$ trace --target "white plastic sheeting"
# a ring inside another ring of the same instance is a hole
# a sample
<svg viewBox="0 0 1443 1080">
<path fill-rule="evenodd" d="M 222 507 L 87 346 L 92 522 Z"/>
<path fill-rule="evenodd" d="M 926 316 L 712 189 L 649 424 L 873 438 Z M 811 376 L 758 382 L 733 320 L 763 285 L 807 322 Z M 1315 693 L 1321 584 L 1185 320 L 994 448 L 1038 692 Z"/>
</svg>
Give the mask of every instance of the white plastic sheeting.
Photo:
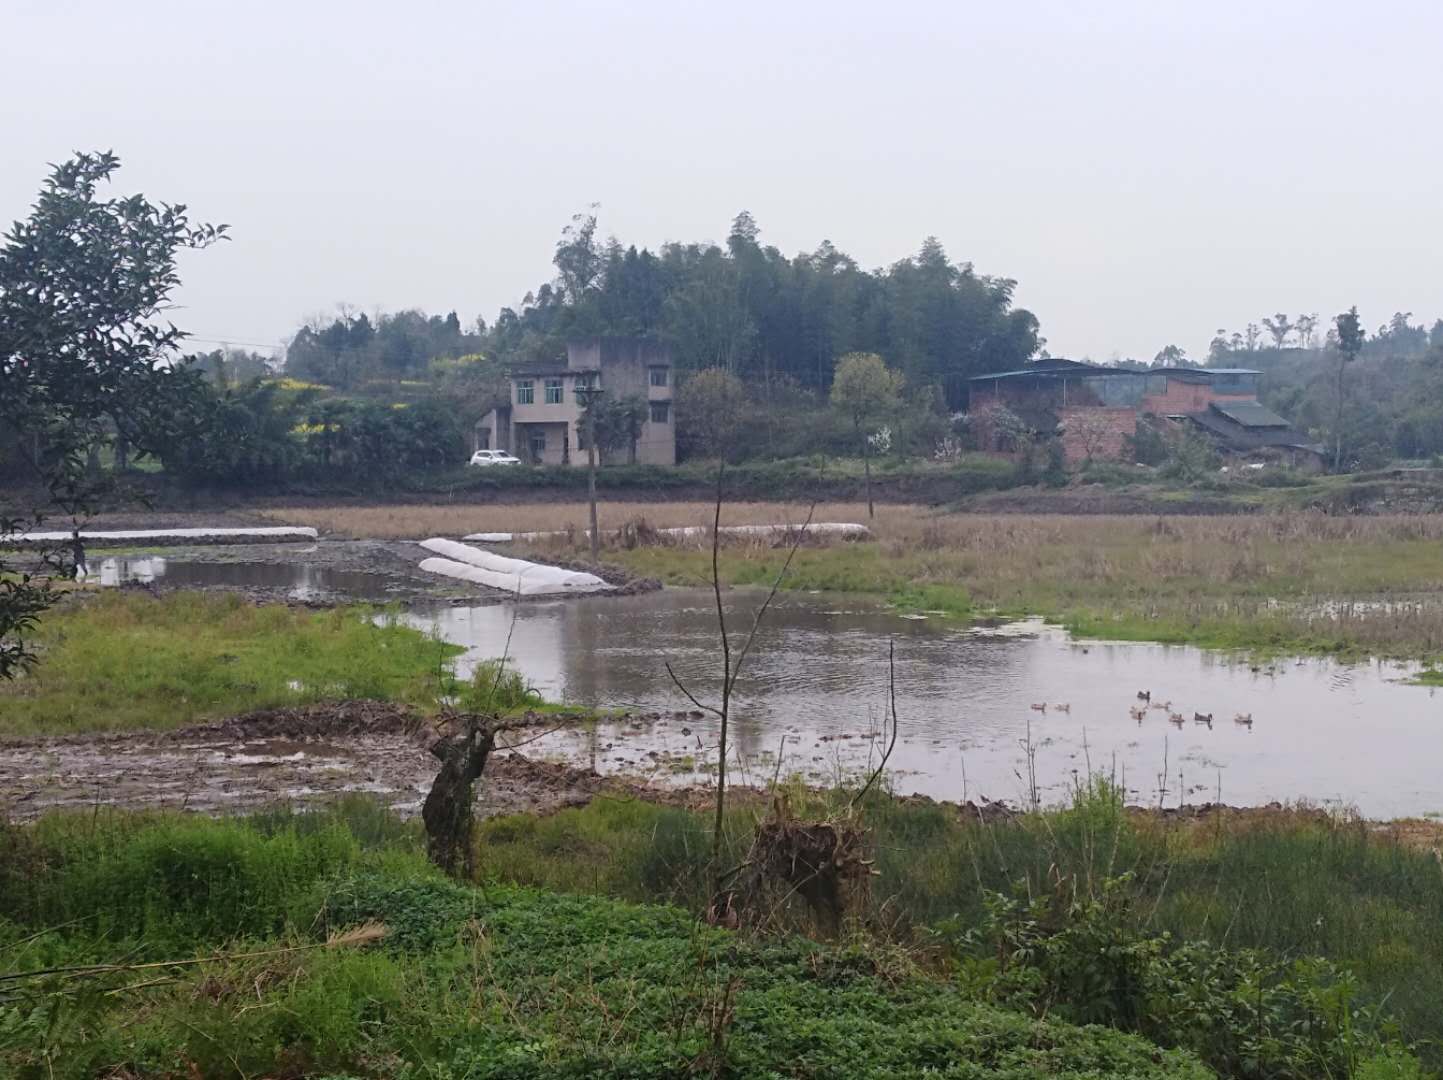
<svg viewBox="0 0 1443 1080">
<path fill-rule="evenodd" d="M 868 526 L 856 523 L 815 522 L 805 526 L 807 535 L 830 536 L 845 539 L 867 539 L 871 534 Z M 467 541 L 485 543 L 505 543 L 547 539 L 567 535 L 560 531 L 514 533 L 506 532 L 489 532 L 469 534 L 462 538 Z M 785 535 L 802 529 L 801 525 L 766 524 L 754 525 L 721 526 L 722 535 L 753 536 Z M 709 526 L 667 527 L 655 531 L 661 535 L 679 538 L 703 537 L 711 534 Z M 589 529 L 579 535 L 589 536 Z"/>
<path fill-rule="evenodd" d="M 444 557 L 424 559 L 419 565 L 422 570 L 468 581 L 521 596 L 577 594 L 602 591 L 612 587 L 595 575 L 503 556 L 458 542 L 434 537 L 420 543 L 422 547 Z"/>
<path fill-rule="evenodd" d="M 103 531 L 83 529 L 79 533 L 84 541 L 132 541 L 221 538 L 230 539 L 246 538 L 283 540 L 290 539 L 317 539 L 317 529 L 306 527 L 249 527 L 221 528 L 178 528 L 142 530 L 113 530 Z M 49 543 L 69 541 L 72 535 L 70 531 L 34 531 L 0 535 L 0 541 L 15 543 Z"/>
</svg>

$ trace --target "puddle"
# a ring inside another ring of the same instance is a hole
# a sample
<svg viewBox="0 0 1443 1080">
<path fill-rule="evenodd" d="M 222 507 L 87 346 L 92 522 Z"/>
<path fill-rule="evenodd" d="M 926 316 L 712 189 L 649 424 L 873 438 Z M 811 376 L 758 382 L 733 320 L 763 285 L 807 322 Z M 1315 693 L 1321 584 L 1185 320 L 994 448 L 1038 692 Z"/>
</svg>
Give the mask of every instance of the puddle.
<svg viewBox="0 0 1443 1080">
<path fill-rule="evenodd" d="M 356 600 L 383 601 L 394 599 L 396 580 L 385 574 L 333 568 L 300 561 L 286 562 L 200 561 L 148 555 L 144 556 L 91 556 L 91 575 L 101 586 L 116 586 L 128 583 L 157 583 L 172 588 L 217 588 L 277 591 L 297 600 L 343 597 Z"/>
<path fill-rule="evenodd" d="M 859 600 L 786 593 L 776 600 L 736 692 L 734 741 L 753 780 L 767 781 L 782 748 L 784 769 L 820 782 L 873 761 L 887 706 L 887 642 L 895 638 L 900 739 L 891 764 L 895 790 L 949 799 L 984 796 L 1015 800 L 1025 792 L 1025 744 L 1030 738 L 1045 799 L 1058 799 L 1089 766 L 1119 775 L 1136 801 L 1155 804 L 1165 761 L 1165 802 L 1222 800 L 1239 805 L 1294 800 L 1354 806 L 1372 818 L 1443 810 L 1443 698 L 1434 690 L 1402 684 L 1412 667 L 1292 659 L 1254 669 L 1245 661 L 1191 647 L 1077 641 L 1036 621 L 972 631 L 941 620 L 913 621 Z M 588 705 L 662 711 L 666 717 L 648 725 L 601 723 L 595 731 L 558 734 L 534 746 L 604 771 L 642 771 L 683 783 L 704 778 L 695 767 L 715 744 L 714 721 L 674 719 L 669 713 L 692 707 L 671 684 L 664 665 L 668 659 L 698 698 L 712 703 L 719 683 L 715 617 L 707 591 L 671 589 L 659 593 L 512 606 L 415 608 L 409 619 L 468 649 L 461 666 L 502 653 L 509 633 L 514 663 L 547 698 Z M 738 590 L 727 597 L 733 632 L 746 632 L 758 595 Z M 1154 707 L 1135 717 L 1139 690 L 1151 690 Z M 1194 713 L 1213 714 L 1212 728 L 1193 722 Z M 1253 716 L 1251 728 L 1233 721 L 1239 713 Z"/>
</svg>

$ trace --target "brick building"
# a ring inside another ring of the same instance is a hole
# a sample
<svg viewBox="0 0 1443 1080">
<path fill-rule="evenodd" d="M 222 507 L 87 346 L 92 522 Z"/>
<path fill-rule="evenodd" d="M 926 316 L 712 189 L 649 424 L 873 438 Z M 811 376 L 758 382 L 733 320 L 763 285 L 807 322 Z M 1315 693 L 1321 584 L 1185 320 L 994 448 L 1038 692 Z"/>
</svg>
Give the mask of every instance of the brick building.
<svg viewBox="0 0 1443 1080">
<path fill-rule="evenodd" d="M 1069 465 L 1089 460 L 1131 461 L 1138 420 L 1147 416 L 1188 426 L 1212 439 L 1225 453 L 1249 457 L 1273 457 L 1304 468 L 1322 463 L 1321 449 L 1308 443 L 1304 435 L 1257 401 L 1258 370 L 1238 368 L 1158 368 L 1137 370 L 1108 367 L 1052 358 L 1019 370 L 974 377 L 970 382 L 969 412 L 983 448 L 1007 450 L 1007 433 L 996 426 L 997 406 L 1003 406 L 1033 431 L 1058 437 Z"/>
</svg>

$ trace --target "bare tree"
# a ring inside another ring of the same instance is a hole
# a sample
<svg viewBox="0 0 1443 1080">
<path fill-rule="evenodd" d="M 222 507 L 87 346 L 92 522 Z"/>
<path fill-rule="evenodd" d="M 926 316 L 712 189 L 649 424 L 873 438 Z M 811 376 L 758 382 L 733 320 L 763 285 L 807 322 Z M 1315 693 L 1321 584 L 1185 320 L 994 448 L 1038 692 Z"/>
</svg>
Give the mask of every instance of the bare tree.
<svg viewBox="0 0 1443 1080">
<path fill-rule="evenodd" d="M 1079 410 L 1069 414 L 1062 424 L 1061 431 L 1064 436 L 1072 439 L 1083 452 L 1085 464 L 1093 461 L 1100 451 L 1104 449 L 1116 430 L 1109 416 L 1099 410 Z"/>
<path fill-rule="evenodd" d="M 783 581 L 812 521 L 816 503 L 810 506 L 803 525 L 796 530 L 786 558 L 762 604 L 754 613 L 751 628 L 734 658 L 726 621 L 719 566 L 720 518 L 723 499 L 724 464 L 718 465 L 712 536 L 711 575 L 722 657 L 722 677 L 719 706 L 702 704 L 678 676 L 668 660 L 665 665 L 668 674 L 681 693 L 698 709 L 716 716 L 719 722 L 718 760 L 711 859 L 711 886 L 714 897 L 718 891 L 721 877 L 719 861 L 723 831 L 731 700 L 745 661 L 757 638 L 764 618 Z"/>
</svg>

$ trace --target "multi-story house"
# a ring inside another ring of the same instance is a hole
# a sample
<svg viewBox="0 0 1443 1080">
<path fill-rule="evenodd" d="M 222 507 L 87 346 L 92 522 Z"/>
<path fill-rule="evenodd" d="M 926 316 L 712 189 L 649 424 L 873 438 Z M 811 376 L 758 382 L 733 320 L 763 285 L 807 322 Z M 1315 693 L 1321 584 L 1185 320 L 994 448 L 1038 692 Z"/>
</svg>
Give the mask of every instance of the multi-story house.
<svg viewBox="0 0 1443 1080">
<path fill-rule="evenodd" d="M 637 400 L 645 410 L 636 445 L 621 452 L 623 459 L 649 464 L 676 464 L 676 446 L 673 407 L 674 372 L 668 347 L 650 339 L 606 337 L 568 343 L 566 356 L 555 361 L 520 365 L 510 371 L 511 402 L 487 414 L 476 426 L 476 449 L 502 449 L 530 463 L 585 465 L 587 460 L 584 406 L 588 389 L 599 389 L 608 401 Z"/>
</svg>

